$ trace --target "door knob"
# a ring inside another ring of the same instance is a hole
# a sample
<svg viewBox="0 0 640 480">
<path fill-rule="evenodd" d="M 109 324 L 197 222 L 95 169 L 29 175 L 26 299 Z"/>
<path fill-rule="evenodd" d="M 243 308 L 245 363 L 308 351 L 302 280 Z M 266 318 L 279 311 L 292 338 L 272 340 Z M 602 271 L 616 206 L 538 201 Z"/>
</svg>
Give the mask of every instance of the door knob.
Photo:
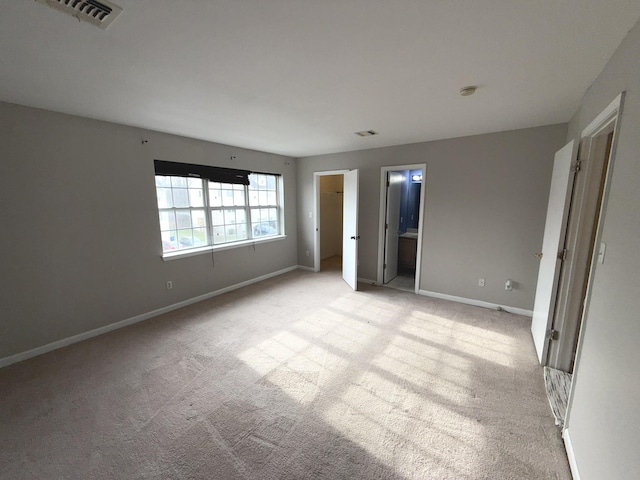
<svg viewBox="0 0 640 480">
<path fill-rule="evenodd" d="M 360 238 L 360 236 L 351 236 L 350 238 L 353 240 L 359 240 Z"/>
<path fill-rule="evenodd" d="M 543 253 L 535 253 L 534 255 L 536 258 L 541 259 L 543 257 Z"/>
</svg>

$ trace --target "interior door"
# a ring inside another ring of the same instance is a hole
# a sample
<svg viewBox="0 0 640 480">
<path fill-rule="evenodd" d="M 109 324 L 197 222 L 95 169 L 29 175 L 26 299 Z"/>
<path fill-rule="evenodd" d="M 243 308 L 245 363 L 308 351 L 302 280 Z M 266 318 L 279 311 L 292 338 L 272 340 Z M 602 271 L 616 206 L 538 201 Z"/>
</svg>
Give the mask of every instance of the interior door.
<svg viewBox="0 0 640 480">
<path fill-rule="evenodd" d="M 400 211 L 402 192 L 402 186 L 405 180 L 404 175 L 400 172 L 387 172 L 387 194 L 385 226 L 385 248 L 383 278 L 385 284 L 389 282 L 397 276 L 398 264 L 398 242 L 400 219 Z"/>
<path fill-rule="evenodd" d="M 559 254 L 564 245 L 574 174 L 571 167 L 572 162 L 575 157 L 574 141 L 572 141 L 556 153 L 555 157 L 545 225 L 536 292 L 531 330 L 539 360 L 542 365 L 546 365 L 549 342 L 549 337 L 547 333 L 550 329 L 553 318 L 561 261 Z"/>
<path fill-rule="evenodd" d="M 358 242 L 359 238 L 358 231 L 358 170 L 356 169 L 344 174 L 343 201 L 343 240 L 342 271 L 343 279 L 355 290 L 357 290 L 358 250 Z"/>
</svg>

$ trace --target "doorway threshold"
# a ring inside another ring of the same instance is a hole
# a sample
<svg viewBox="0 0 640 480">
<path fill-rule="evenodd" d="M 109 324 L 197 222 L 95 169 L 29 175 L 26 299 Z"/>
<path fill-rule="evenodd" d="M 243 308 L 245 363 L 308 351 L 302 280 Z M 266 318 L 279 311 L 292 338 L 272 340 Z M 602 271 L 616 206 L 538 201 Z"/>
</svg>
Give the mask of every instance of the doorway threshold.
<svg viewBox="0 0 640 480">
<path fill-rule="evenodd" d="M 396 277 L 389 282 L 383 285 L 387 287 L 408 292 L 415 293 L 415 274 L 411 273 L 399 273 Z"/>
</svg>

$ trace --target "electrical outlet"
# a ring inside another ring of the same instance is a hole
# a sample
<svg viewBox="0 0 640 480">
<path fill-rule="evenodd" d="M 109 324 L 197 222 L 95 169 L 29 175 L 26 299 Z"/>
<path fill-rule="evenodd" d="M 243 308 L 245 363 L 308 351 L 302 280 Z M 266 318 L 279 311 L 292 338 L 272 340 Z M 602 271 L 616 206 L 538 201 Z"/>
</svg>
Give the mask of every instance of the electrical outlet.
<svg viewBox="0 0 640 480">
<path fill-rule="evenodd" d="M 307 249 L 305 253 L 308 258 L 310 254 L 309 249 L 308 251 Z"/>
<path fill-rule="evenodd" d="M 478 286 L 483 287 L 485 286 L 485 280 L 484 278 L 480 278 L 478 281 Z"/>
<path fill-rule="evenodd" d="M 167 281 L 166 284 L 166 289 L 168 290 L 172 289 L 173 286 L 172 281 Z"/>
<path fill-rule="evenodd" d="M 508 279 L 507 279 L 505 283 L 505 290 L 510 291 L 514 290 L 513 289 L 513 284 L 512 280 Z"/>
</svg>

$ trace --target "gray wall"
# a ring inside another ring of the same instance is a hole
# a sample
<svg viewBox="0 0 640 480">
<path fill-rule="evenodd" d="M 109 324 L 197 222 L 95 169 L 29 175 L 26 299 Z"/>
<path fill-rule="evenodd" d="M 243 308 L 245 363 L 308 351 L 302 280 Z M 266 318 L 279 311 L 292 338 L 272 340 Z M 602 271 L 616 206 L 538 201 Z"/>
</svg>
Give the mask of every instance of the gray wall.
<svg viewBox="0 0 640 480">
<path fill-rule="evenodd" d="M 359 262 L 359 278 L 376 280 L 377 264 L 381 166 L 426 163 L 426 198 L 422 260 L 422 276 L 420 289 L 532 310 L 539 263 L 534 255 L 541 247 L 554 153 L 565 144 L 567 124 L 556 125 L 453 139 L 298 159 L 298 263 L 312 267 L 313 255 L 304 256 L 306 250 L 313 252 L 313 220 L 308 216 L 313 210 L 313 171 L 347 169 L 360 169 Z M 514 291 L 504 291 L 504 282 L 509 278 L 517 282 Z M 487 279 L 485 288 L 477 286 L 480 277 Z"/>
<path fill-rule="evenodd" d="M 4 103 L 0 103 L 0 198 L 2 209 L 0 315 L 0 358 L 14 354 L 266 274 L 296 265 L 295 162 L 290 158 L 252 151 Z M 282 173 L 284 178 L 286 239 L 250 247 L 243 247 L 214 254 L 201 255 L 164 262 L 161 258 L 161 246 L 154 180 L 153 159 L 226 166 Z M 173 280 L 173 290 L 166 291 L 166 280 Z M 232 154 L 238 157 L 232 164 L 229 159 Z"/>
<path fill-rule="evenodd" d="M 575 371 L 573 400 L 570 406 L 568 428 L 580 474 L 582 480 L 596 480 L 607 478 L 620 480 L 640 478 L 640 458 L 637 453 L 640 442 L 640 375 L 637 370 L 640 363 L 640 158 L 640 23 L 633 28 L 584 97 L 580 108 L 570 122 L 569 138 L 579 138 L 583 129 L 622 91 L 627 90 L 619 130 L 619 139 L 614 157 L 609 197 L 605 204 L 602 233 L 602 239 L 607 245 L 605 264 L 597 264 L 592 285 L 592 293 L 586 312 L 577 364 Z"/>
</svg>

